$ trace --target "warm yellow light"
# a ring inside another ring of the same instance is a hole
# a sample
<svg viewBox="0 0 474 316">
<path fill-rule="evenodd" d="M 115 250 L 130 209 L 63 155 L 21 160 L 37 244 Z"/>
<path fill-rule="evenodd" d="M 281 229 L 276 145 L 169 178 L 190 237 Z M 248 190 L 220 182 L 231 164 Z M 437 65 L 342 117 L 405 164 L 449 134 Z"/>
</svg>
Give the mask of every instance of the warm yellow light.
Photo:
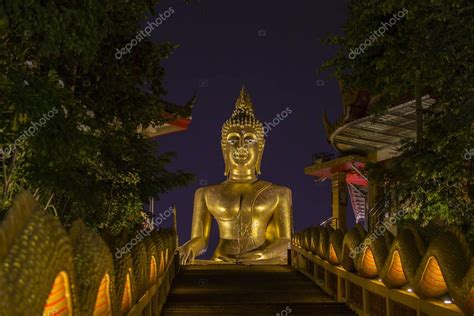
<svg viewBox="0 0 474 316">
<path fill-rule="evenodd" d="M 93 316 L 110 316 L 111 314 L 110 294 L 109 291 L 110 278 L 108 273 L 106 273 L 102 279 L 99 288 L 97 295 L 95 307 Z"/>
<path fill-rule="evenodd" d="M 150 269 L 150 280 L 151 284 L 154 284 L 156 282 L 157 274 L 157 268 L 156 261 L 154 256 L 151 256 Z"/>
<path fill-rule="evenodd" d="M 438 262 L 434 256 L 431 256 L 428 260 L 423 272 L 420 287 L 424 291 L 424 295 L 431 297 L 438 297 L 444 294 L 448 291 L 446 281 L 445 283 L 444 277 Z"/>
<path fill-rule="evenodd" d="M 61 271 L 57 276 L 54 281 L 51 290 L 44 308 L 43 315 L 45 316 L 56 315 L 60 316 L 72 315 L 72 307 L 70 291 L 69 279 L 67 274 L 65 271 Z"/>
<path fill-rule="evenodd" d="M 130 276 L 132 272 L 130 268 L 127 273 L 124 287 L 121 305 L 121 310 L 123 314 L 124 314 L 129 311 L 132 305 L 131 281 L 131 276 Z"/>
</svg>

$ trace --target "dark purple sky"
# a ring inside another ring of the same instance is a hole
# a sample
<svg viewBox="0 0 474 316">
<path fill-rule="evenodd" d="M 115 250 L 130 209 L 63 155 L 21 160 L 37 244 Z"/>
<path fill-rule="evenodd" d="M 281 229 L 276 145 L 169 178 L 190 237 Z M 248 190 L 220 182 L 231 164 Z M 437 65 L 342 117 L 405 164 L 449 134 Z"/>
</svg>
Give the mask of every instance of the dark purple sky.
<svg viewBox="0 0 474 316">
<path fill-rule="evenodd" d="M 197 88 L 198 99 L 193 111 L 193 120 L 188 131 L 159 137 L 160 151 L 175 151 L 179 157 L 170 165 L 170 169 L 182 169 L 195 173 L 198 181 L 185 188 L 179 188 L 161 197 L 155 206 L 155 215 L 164 212 L 171 204 L 177 207 L 178 227 L 181 244 L 189 239 L 191 222 L 194 191 L 200 186 L 223 181 L 224 165 L 220 149 L 220 131 L 223 123 L 230 115 L 243 82 L 252 97 L 257 118 L 264 122 L 269 122 L 288 107 L 293 111 L 290 115 L 269 132 L 263 157 L 261 178 L 293 189 L 294 231 L 316 224 L 331 216 L 330 181 L 317 185 L 313 178 L 304 174 L 303 169 L 311 164 L 312 154 L 323 151 L 335 153 L 333 149 L 327 142 L 322 122 L 322 114 L 325 109 L 333 122 L 342 112 L 341 98 L 336 81 L 315 72 L 321 63 L 334 54 L 335 48 L 324 46 L 318 41 L 328 33 L 339 33 L 346 16 L 346 1 L 316 1 L 312 0 L 282 1 L 234 1 L 202 0 L 188 6 L 181 1 L 162 1 L 157 9 L 157 13 L 163 12 L 171 6 L 176 12 L 154 31 L 152 38 L 156 41 L 168 40 L 180 45 L 164 64 L 166 72 L 165 85 L 168 91 L 167 100 L 183 104 Z M 214 222 L 209 250 L 204 259 L 212 255 L 218 238 L 217 226 Z M 354 216 L 348 213 L 349 226 Z"/>
</svg>

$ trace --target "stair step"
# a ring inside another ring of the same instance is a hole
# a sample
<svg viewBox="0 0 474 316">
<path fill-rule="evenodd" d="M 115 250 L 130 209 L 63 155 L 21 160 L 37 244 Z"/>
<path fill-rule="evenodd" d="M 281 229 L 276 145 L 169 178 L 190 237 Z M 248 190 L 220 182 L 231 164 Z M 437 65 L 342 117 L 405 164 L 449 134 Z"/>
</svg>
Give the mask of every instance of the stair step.
<svg viewBox="0 0 474 316">
<path fill-rule="evenodd" d="M 232 265 L 192 265 L 183 267 L 173 283 L 172 287 L 162 312 L 164 316 L 235 315 L 280 315 L 284 316 L 303 315 L 356 315 L 345 304 L 337 302 L 320 288 L 301 274 L 288 266 L 254 266 Z"/>
</svg>

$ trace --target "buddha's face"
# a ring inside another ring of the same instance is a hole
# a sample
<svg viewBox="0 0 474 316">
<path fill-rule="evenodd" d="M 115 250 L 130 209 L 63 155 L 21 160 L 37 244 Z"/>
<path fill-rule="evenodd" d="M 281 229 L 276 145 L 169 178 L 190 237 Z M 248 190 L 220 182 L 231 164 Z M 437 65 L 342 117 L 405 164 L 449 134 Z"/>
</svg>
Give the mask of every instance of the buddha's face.
<svg viewBox="0 0 474 316">
<path fill-rule="evenodd" d="M 254 174 L 258 163 L 261 158 L 261 150 L 258 139 L 255 129 L 251 127 L 231 127 L 228 132 L 227 136 L 225 140 L 224 155 L 228 169 L 231 174 Z"/>
</svg>

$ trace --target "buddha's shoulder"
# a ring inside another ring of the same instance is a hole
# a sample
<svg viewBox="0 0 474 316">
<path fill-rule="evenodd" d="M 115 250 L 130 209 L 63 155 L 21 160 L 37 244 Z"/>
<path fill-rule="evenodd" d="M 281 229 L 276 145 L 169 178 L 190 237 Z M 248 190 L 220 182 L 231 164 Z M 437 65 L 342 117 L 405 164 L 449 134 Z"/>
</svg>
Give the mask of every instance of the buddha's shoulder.
<svg viewBox="0 0 474 316">
<path fill-rule="evenodd" d="M 263 180 L 259 180 L 255 185 L 261 186 L 263 190 L 265 188 L 263 192 L 274 194 L 283 195 L 291 195 L 291 189 L 287 187 L 279 185 Z M 218 183 L 212 184 L 198 188 L 195 192 L 196 195 L 200 194 L 204 195 L 213 194 L 219 193 L 228 189 L 225 184 L 225 182 Z"/>
<path fill-rule="evenodd" d="M 203 186 L 199 188 L 195 191 L 195 194 L 205 194 L 214 193 L 217 191 L 218 191 L 222 190 L 223 184 L 224 183 L 214 183 L 216 184 L 212 184 L 205 186 Z"/>
<path fill-rule="evenodd" d="M 271 193 L 274 194 L 279 194 L 283 195 L 286 194 L 291 195 L 291 189 L 288 187 L 272 183 L 264 180 L 260 180 L 259 182 L 260 182 L 267 185 L 267 187 L 266 191 Z"/>
</svg>

